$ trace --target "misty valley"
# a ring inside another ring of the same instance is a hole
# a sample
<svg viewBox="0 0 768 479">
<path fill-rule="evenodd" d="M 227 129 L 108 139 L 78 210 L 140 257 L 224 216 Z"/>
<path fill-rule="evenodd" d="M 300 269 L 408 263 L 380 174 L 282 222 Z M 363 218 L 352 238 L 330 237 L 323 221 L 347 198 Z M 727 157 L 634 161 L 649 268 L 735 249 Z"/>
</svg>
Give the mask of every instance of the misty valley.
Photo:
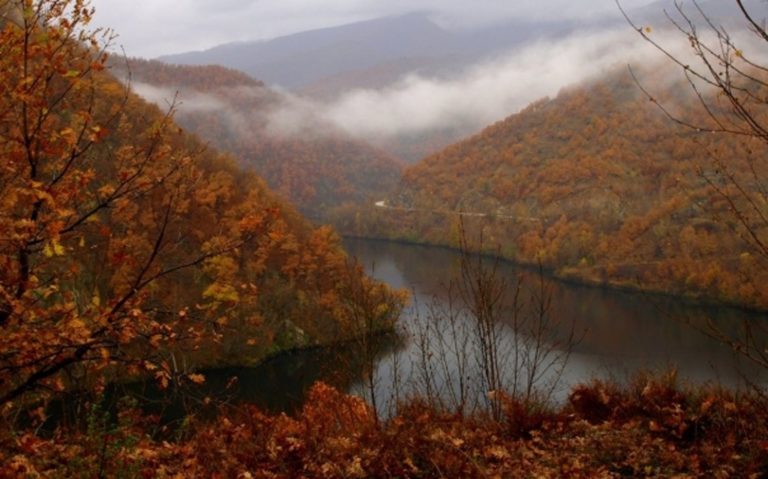
<svg viewBox="0 0 768 479">
<path fill-rule="evenodd" d="M 766 5 L 758 0 L 642 0 L 524 3 L 489 2 L 470 8 L 459 2 L 329 4 L 285 11 L 279 2 L 199 2 L 171 15 L 164 0 L 132 9 L 112 0 L 0 0 L 0 411 L 0 477 L 423 478 L 464 477 L 765 477 L 768 473 L 768 108 Z"/>
</svg>

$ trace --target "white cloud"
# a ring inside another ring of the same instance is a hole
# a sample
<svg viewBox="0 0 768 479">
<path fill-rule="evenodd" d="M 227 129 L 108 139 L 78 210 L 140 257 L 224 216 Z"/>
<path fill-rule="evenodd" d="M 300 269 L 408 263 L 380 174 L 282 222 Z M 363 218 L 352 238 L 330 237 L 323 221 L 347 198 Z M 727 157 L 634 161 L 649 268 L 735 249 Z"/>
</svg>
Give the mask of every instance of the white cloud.
<svg viewBox="0 0 768 479">
<path fill-rule="evenodd" d="M 544 97 L 553 97 L 564 87 L 598 77 L 611 70 L 628 64 L 647 65 L 662 61 L 660 52 L 639 38 L 635 32 L 623 29 L 575 35 L 555 41 L 540 42 L 476 66 L 451 79 L 435 79 L 411 75 L 385 88 L 354 90 L 327 101 L 313 101 L 281 91 L 281 101 L 267 101 L 259 111 L 244 111 L 225 96 L 181 91 L 179 111 L 214 111 L 225 113 L 233 128 L 251 127 L 258 122 L 272 135 L 306 137 L 326 134 L 340 130 L 358 138 L 379 143 L 405 136 L 410 137 L 448 129 L 473 132 L 515 113 L 532 102 Z M 166 107 L 174 96 L 174 90 L 138 83 L 133 86 L 144 98 Z M 654 38 L 673 49 L 674 54 L 692 61 L 688 44 L 680 36 L 654 32 Z M 264 95 L 264 90 L 257 89 L 247 94 Z"/>
<path fill-rule="evenodd" d="M 281 101 L 261 88 L 248 88 L 247 95 L 269 95 L 261 102 L 256 100 L 259 110 L 250 111 L 232 103 L 232 98 L 243 98 L 243 91 L 235 95 L 181 91 L 179 112 L 208 111 L 221 113 L 232 128 L 252 128 L 258 124 L 270 134 L 303 138 L 343 131 L 355 137 L 381 145 L 400 138 L 427 135 L 447 130 L 469 134 L 517 112 L 534 101 L 544 97 L 553 97 L 564 87 L 598 77 L 613 69 L 629 64 L 648 65 L 664 61 L 661 53 L 629 28 L 593 32 L 584 32 L 555 40 L 541 41 L 477 65 L 448 79 L 409 75 L 384 88 L 351 90 L 327 101 L 313 101 L 281 91 Z M 689 43 L 679 33 L 656 30 L 651 35 L 657 42 L 670 48 L 672 54 L 695 66 Z M 167 108 L 173 99 L 175 91 L 140 83 L 134 85 L 135 90 L 147 99 Z M 754 36 L 744 32 L 734 32 L 733 38 L 749 58 L 764 63 L 766 55 L 762 46 L 754 49 Z M 655 76 L 654 82 L 680 80 L 679 74 L 668 77 Z M 658 84 L 648 86 L 651 91 L 665 88 Z M 704 37 L 710 37 L 711 33 L 701 32 Z"/>
<path fill-rule="evenodd" d="M 358 90 L 350 92 L 331 102 L 317 106 L 328 120 L 353 135 L 369 139 L 415 134 L 459 126 L 471 129 L 478 129 L 518 111 L 539 98 L 556 95 L 562 87 L 583 81 L 631 61 L 645 62 L 658 57 L 658 52 L 639 39 L 635 33 L 622 30 L 574 36 L 553 42 L 538 43 L 490 62 L 478 65 L 462 76 L 449 80 L 438 80 L 415 76 L 408 77 L 394 85 L 380 90 Z"/>
<path fill-rule="evenodd" d="M 219 111 L 227 109 L 227 105 L 221 100 L 214 96 L 190 91 L 178 92 L 171 88 L 158 87 L 150 84 L 139 82 L 133 82 L 131 85 L 132 90 L 146 100 L 156 104 L 162 108 L 167 108 L 173 105 L 178 111 L 187 112 L 210 112 Z"/>
</svg>

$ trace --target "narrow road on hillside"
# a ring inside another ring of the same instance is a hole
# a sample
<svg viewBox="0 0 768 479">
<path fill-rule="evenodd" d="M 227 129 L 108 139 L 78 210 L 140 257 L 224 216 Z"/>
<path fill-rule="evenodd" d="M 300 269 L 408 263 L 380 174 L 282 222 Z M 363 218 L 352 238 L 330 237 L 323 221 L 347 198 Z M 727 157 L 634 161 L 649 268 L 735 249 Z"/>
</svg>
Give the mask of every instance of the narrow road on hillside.
<svg viewBox="0 0 768 479">
<path fill-rule="evenodd" d="M 415 212 L 421 212 L 433 214 L 454 215 L 465 217 L 490 217 L 521 222 L 530 222 L 543 223 L 542 219 L 535 217 L 523 217 L 512 215 L 493 214 L 487 213 L 461 211 L 443 210 L 433 210 L 399 207 L 388 205 L 386 200 L 382 200 L 374 203 L 375 207 L 394 211 Z"/>
</svg>

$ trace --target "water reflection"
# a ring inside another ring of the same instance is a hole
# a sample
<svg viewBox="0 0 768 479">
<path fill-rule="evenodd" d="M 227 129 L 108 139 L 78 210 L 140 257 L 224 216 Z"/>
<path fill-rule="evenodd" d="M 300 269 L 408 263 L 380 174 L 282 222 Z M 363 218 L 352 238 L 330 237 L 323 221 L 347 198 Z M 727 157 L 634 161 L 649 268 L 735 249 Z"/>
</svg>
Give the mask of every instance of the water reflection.
<svg viewBox="0 0 768 479">
<path fill-rule="evenodd" d="M 292 413 L 300 408 L 311 385 L 319 380 L 366 397 L 372 385 L 380 411 L 387 415 L 399 399 L 424 391 L 424 367 L 417 338 L 406 335 L 418 331 L 416 318 L 427 318 L 430 306 L 447 309 L 447 284 L 460 273 L 460 257 L 457 252 L 440 248 L 365 240 L 347 240 L 344 245 L 368 270 L 371 275 L 395 287 L 410 290 L 415 300 L 400 319 L 406 334 L 378 338 L 369 344 L 355 343 L 282 355 L 253 368 L 222 368 L 205 371 L 206 383 L 175 395 L 168 391 L 159 391 L 155 382 L 113 386 L 106 396 L 106 409 L 113 409 L 118 399 L 125 396 L 140 398 L 148 411 L 161 416 L 164 425 L 182 421 L 187 413 L 213 414 L 221 404 L 253 403 L 268 411 Z M 765 326 L 768 322 L 766 316 L 735 309 L 697 306 L 673 298 L 635 294 L 552 281 L 552 317 L 559 318 L 564 329 L 558 332 L 561 338 L 567 335 L 570 323 L 583 337 L 575 346 L 567 362 L 555 400 L 564 398 L 571 385 L 598 377 L 624 380 L 637 370 L 665 370 L 675 367 L 681 380 L 694 383 L 711 382 L 730 387 L 743 385 L 745 380 L 764 384 L 763 369 L 734 355 L 729 347 L 702 334 L 688 324 L 710 320 L 726 331 L 737 332 L 744 323 Z M 471 381 L 471 393 L 484 398 L 483 384 L 477 381 L 477 364 L 469 357 L 463 365 L 454 355 L 433 363 L 433 387 L 443 396 L 457 396 L 459 378 Z M 72 397 L 52 405 L 49 422 L 83 420 L 83 405 L 93 398 Z M 536 272 L 502 262 L 499 272 L 512 283 L 521 275 L 529 277 L 525 284 L 532 285 Z M 466 324 L 459 321 L 459 329 L 452 334 L 444 329 L 427 329 L 428 341 L 436 342 L 440 335 L 448 342 L 467 334 Z M 474 345 L 468 338 L 463 344 L 470 349 Z M 508 330 L 505 337 L 514 341 L 515 336 Z"/>
<path fill-rule="evenodd" d="M 736 334 L 745 321 L 764 327 L 768 323 L 766 315 L 747 312 L 733 308 L 698 306 L 680 299 L 655 295 L 647 295 L 590 287 L 552 280 L 552 316 L 559 318 L 562 325 L 572 324 L 577 332 L 584 332 L 582 339 L 575 345 L 564 372 L 561 395 L 572 385 L 598 376 L 622 380 L 638 370 L 665 370 L 675 367 L 682 381 L 695 383 L 710 382 L 730 387 L 742 386 L 745 380 L 760 382 L 763 371 L 753 363 L 736 356 L 729 347 L 708 337 L 689 324 L 703 325 L 708 319 L 726 331 Z M 406 327 L 414 321 L 413 317 L 426 315 L 425 307 L 436 297 L 438 302 L 446 300 L 445 285 L 459 274 L 460 257 L 457 252 L 442 248 L 377 241 L 351 239 L 344 242 L 347 250 L 363 264 L 371 275 L 396 287 L 410 289 L 417 303 L 401 318 Z M 391 386 L 393 362 L 398 364 L 400 377 L 407 375 L 418 355 L 417 345 L 412 340 L 405 349 L 398 352 L 399 358 L 385 357 L 379 366 L 382 395 Z M 532 284 L 536 272 L 506 262 L 499 265 L 501 273 L 511 282 L 522 275 L 529 278 L 524 284 Z"/>
<path fill-rule="evenodd" d="M 109 414 L 112 422 L 116 421 L 118 410 L 126 407 L 126 398 L 140 406 L 143 411 L 158 418 L 158 434 L 173 434 L 189 415 L 206 418 L 215 418 L 223 407 L 234 406 L 245 403 L 255 405 L 265 412 L 294 414 L 300 410 L 312 385 L 320 380 L 341 390 L 350 390 L 366 376 L 367 368 L 404 347 L 401 339 L 392 335 L 379 335 L 365 345 L 361 342 L 350 342 L 334 346 L 285 353 L 268 360 L 255 367 L 224 367 L 204 371 L 205 383 L 198 385 L 183 380 L 176 384 L 172 381 L 168 388 L 160 389 L 156 380 L 110 384 L 103 394 L 93 394 L 87 391 L 71 393 L 49 405 L 43 431 L 53 432 L 58 425 L 85 427 L 96 408 Z"/>
</svg>

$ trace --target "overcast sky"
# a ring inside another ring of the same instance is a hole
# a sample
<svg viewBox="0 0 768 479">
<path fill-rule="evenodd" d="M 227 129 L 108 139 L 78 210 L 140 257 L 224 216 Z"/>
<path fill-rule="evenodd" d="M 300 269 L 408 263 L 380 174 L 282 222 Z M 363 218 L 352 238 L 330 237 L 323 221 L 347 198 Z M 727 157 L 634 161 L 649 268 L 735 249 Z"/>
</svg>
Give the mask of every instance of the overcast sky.
<svg viewBox="0 0 768 479">
<path fill-rule="evenodd" d="M 151 58 L 165 54 L 204 49 L 220 44 L 234 41 L 266 39 L 310 29 L 332 26 L 382 16 L 421 11 L 433 12 L 443 24 L 464 27 L 517 17 L 530 18 L 566 18 L 616 14 L 617 10 L 614 0 L 91 0 L 97 11 L 95 21 L 96 25 L 109 27 L 119 34 L 117 45 L 124 47 L 128 55 Z M 653 0 L 622 0 L 623 5 L 630 7 L 651 3 Z"/>
</svg>

